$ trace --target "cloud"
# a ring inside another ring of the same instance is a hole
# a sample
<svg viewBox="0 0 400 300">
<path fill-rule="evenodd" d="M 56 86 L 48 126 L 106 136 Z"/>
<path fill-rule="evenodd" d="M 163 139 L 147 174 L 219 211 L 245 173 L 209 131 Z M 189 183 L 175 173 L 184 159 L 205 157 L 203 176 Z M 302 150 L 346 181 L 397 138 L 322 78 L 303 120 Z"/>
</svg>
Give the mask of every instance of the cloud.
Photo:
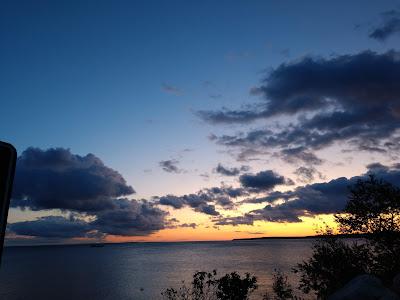
<svg viewBox="0 0 400 300">
<path fill-rule="evenodd" d="M 385 53 L 366 51 L 350 55 L 340 55 L 328 58 L 306 57 L 284 64 L 271 71 L 258 88 L 258 92 L 262 95 L 263 102 L 242 109 L 234 110 L 222 109 L 218 111 L 199 111 L 199 116 L 208 122 L 216 124 L 225 123 L 248 123 L 260 119 L 267 121 L 280 116 L 286 116 L 289 123 L 274 127 L 268 126 L 231 135 L 213 136 L 213 140 L 219 144 L 244 150 L 249 149 L 256 150 L 275 149 L 282 158 L 291 158 L 287 153 L 293 149 L 300 150 L 296 154 L 300 159 L 307 160 L 312 159 L 317 163 L 318 159 L 313 152 L 330 146 L 337 142 L 346 143 L 354 149 L 373 152 L 397 151 L 400 147 L 398 132 L 400 121 L 400 86 L 397 81 L 400 76 L 400 52 L 392 50 Z"/>
<path fill-rule="evenodd" d="M 160 160 L 159 165 L 165 172 L 172 173 L 181 173 L 182 171 L 182 170 L 178 168 L 177 163 L 178 165 L 179 161 L 174 159 L 170 159 L 172 160 L 167 160 L 161 161 Z"/>
<path fill-rule="evenodd" d="M 228 217 L 221 217 L 214 220 L 215 225 L 219 226 L 232 225 L 230 226 L 247 225 L 253 225 L 255 220 L 254 221 L 254 216 L 251 214 L 250 214 L 247 213 L 242 216 Z"/>
<path fill-rule="evenodd" d="M 215 211 L 215 207 L 213 204 L 209 204 L 209 202 L 213 202 L 213 199 L 207 194 L 201 191 L 195 194 L 189 194 L 181 196 L 169 195 L 164 196 L 155 198 L 158 199 L 158 204 L 172 207 L 176 209 L 184 208 L 184 206 L 188 206 L 192 208 L 196 211 L 210 215 L 219 215 L 219 212 Z"/>
<path fill-rule="evenodd" d="M 225 187 L 213 187 L 200 190 L 196 193 L 181 195 L 183 196 L 169 195 L 154 198 L 158 201 L 158 204 L 172 207 L 176 209 L 180 209 L 187 206 L 193 208 L 195 211 L 215 216 L 220 214 L 215 208 L 216 205 L 220 206 L 226 209 L 231 209 L 235 207 L 233 199 L 242 196 L 248 195 L 249 192 L 245 189 L 241 188 Z"/>
<path fill-rule="evenodd" d="M 180 196 L 170 194 L 165 196 L 153 197 L 157 204 L 165 206 L 169 206 L 178 209 L 186 207 L 190 207 L 199 212 L 213 216 L 219 216 L 220 214 L 215 207 L 218 206 L 224 209 L 233 209 L 237 206 L 236 199 L 239 197 L 248 196 L 251 194 L 258 193 L 270 190 L 279 185 L 289 185 L 293 184 L 293 181 L 277 174 L 272 171 L 268 170 L 254 174 L 243 174 L 239 179 L 242 187 L 235 188 L 228 186 L 214 187 L 202 189 L 195 193 L 187 194 Z"/>
<path fill-rule="evenodd" d="M 297 147 L 295 148 L 291 148 L 283 149 L 280 154 L 279 156 L 285 161 L 289 163 L 296 163 L 301 162 L 306 164 L 309 166 L 317 165 L 321 165 L 323 162 L 323 160 L 317 157 L 314 153 L 310 152 L 304 147 Z"/>
<path fill-rule="evenodd" d="M 67 238 L 88 237 L 88 234 L 91 229 L 88 223 L 77 219 L 71 218 L 67 218 L 59 216 L 48 216 L 46 217 L 42 217 L 36 220 L 30 221 L 25 221 L 9 224 L 8 225 L 7 229 L 19 235 L 26 236 L 34 236 L 50 238 Z"/>
<path fill-rule="evenodd" d="M 267 170 L 254 174 L 244 174 L 240 176 L 239 180 L 243 187 L 248 188 L 259 190 L 269 190 L 273 189 L 276 185 L 289 185 L 293 184 L 293 181 L 273 172 L 272 170 Z"/>
<path fill-rule="evenodd" d="M 198 226 L 197 225 L 196 223 L 184 223 L 177 226 L 180 226 L 178 227 L 185 228 L 190 228 L 194 229 Z"/>
<path fill-rule="evenodd" d="M 106 234 L 126 236 L 141 236 L 148 235 L 164 228 L 165 228 L 165 218 L 168 214 L 147 201 L 139 201 L 123 199 L 116 199 L 115 203 L 117 207 L 111 210 L 107 210 L 97 213 L 97 219 L 89 224 L 94 228 L 101 232 Z"/>
<path fill-rule="evenodd" d="M 31 208 L 31 210 L 54 209 L 69 210 L 89 213 L 113 208 L 115 198 L 132 194 L 135 192 L 133 188 L 127 184 L 124 178 L 116 171 L 104 165 L 102 161 L 93 154 L 89 154 L 85 156 L 81 156 L 73 154 L 68 149 L 58 148 L 43 150 L 36 148 L 28 148 L 18 157 L 11 207 Z"/>
<path fill-rule="evenodd" d="M 73 154 L 67 149 L 59 148 L 44 150 L 29 148 L 17 159 L 17 167 L 13 197 L 11 205 L 22 209 L 41 210 L 49 210 L 58 209 L 62 211 L 71 213 L 72 217 L 52 216 L 44 217 L 31 221 L 26 221 L 13 223 L 8 226 L 10 232 L 19 235 L 49 238 L 102 237 L 109 234 L 127 236 L 133 235 L 138 236 L 147 235 L 164 228 L 166 223 L 165 219 L 168 213 L 154 206 L 154 204 L 144 200 L 131 200 L 123 197 L 135 192 L 118 172 L 104 165 L 102 161 L 92 154 L 82 156 Z"/>
<path fill-rule="evenodd" d="M 302 167 L 297 168 L 294 173 L 295 174 L 298 176 L 298 180 L 301 182 L 306 183 L 313 181 L 317 175 L 319 179 L 324 179 L 324 177 L 321 172 L 320 172 L 315 168 L 311 166 L 312 167 L 306 167 L 302 166 Z"/>
<path fill-rule="evenodd" d="M 175 86 L 168 84 L 164 83 L 163 85 L 162 83 L 162 90 L 167 93 L 169 93 L 178 96 L 182 95 L 182 90 Z"/>
<path fill-rule="evenodd" d="M 159 204 L 161 205 L 170 206 L 176 209 L 179 209 L 186 205 L 186 202 L 184 198 L 179 196 L 171 195 L 167 195 L 159 198 Z"/>
<path fill-rule="evenodd" d="M 359 176 L 348 178 L 342 177 L 323 183 L 316 183 L 298 187 L 292 190 L 284 192 L 275 191 L 270 193 L 265 197 L 257 198 L 253 198 L 242 201 L 244 203 L 268 203 L 264 208 L 251 211 L 241 216 L 224 218 L 220 216 L 214 220 L 216 225 L 253 225 L 255 221 L 284 222 L 302 222 L 301 217 L 307 216 L 312 217 L 321 214 L 330 214 L 342 211 L 346 204 L 348 199 L 349 187 L 353 185 L 360 179 L 366 179 L 368 175 L 374 174 L 378 179 L 382 179 L 400 187 L 400 165 L 384 166 L 380 164 L 372 164 L 367 166 L 367 172 Z"/>
<path fill-rule="evenodd" d="M 179 220 L 175 218 L 172 218 L 167 221 L 168 224 L 167 224 L 166 228 L 170 229 L 185 228 L 190 228 L 194 229 L 197 228 L 198 225 L 195 223 L 185 223 L 179 224 Z"/>
<path fill-rule="evenodd" d="M 380 41 L 384 41 L 391 36 L 395 34 L 399 34 L 400 32 L 400 11 L 396 10 L 390 10 L 392 11 L 388 11 L 381 14 L 382 18 L 382 21 L 380 25 L 376 27 L 370 32 L 369 37 Z"/>
<path fill-rule="evenodd" d="M 12 232 L 18 235 L 51 238 L 60 238 L 95 237 L 93 236 L 101 237 L 107 234 L 123 236 L 141 236 L 148 235 L 164 228 L 165 228 L 165 217 L 167 213 L 157 208 L 145 201 L 139 202 L 135 200 L 119 199 L 114 201 L 118 208 L 96 212 L 96 219 L 91 222 L 72 217 L 68 218 L 60 216 L 52 216 L 42 217 L 32 221 L 26 221 L 13 223 L 8 225 L 8 229 Z"/>
<path fill-rule="evenodd" d="M 217 167 L 215 168 L 215 172 L 216 172 L 222 175 L 229 176 L 236 176 L 240 174 L 241 172 L 250 170 L 248 166 L 242 166 L 239 168 L 235 167 L 231 168 L 225 167 L 221 164 L 219 163 Z"/>
</svg>

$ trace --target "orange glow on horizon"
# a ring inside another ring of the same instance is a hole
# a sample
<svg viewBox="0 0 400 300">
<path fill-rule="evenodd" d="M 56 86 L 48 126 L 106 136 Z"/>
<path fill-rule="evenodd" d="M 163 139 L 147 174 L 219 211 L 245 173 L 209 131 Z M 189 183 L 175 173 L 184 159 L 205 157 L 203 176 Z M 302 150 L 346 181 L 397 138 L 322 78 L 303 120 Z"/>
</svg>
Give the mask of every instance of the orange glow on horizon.
<svg viewBox="0 0 400 300">
<path fill-rule="evenodd" d="M 118 236 L 107 236 L 106 242 L 120 243 L 123 242 L 172 242 L 195 241 L 220 241 L 244 238 L 271 237 L 298 237 L 315 235 L 317 227 L 323 227 L 327 225 L 335 229 L 334 219 L 333 215 L 320 215 L 314 218 L 312 217 L 302 217 L 302 222 L 298 223 L 277 223 L 258 221 L 253 225 L 223 226 L 219 226 L 218 229 L 213 227 L 212 223 L 199 226 L 195 229 L 189 228 L 184 228 L 164 229 L 147 236 L 124 237 Z"/>
</svg>

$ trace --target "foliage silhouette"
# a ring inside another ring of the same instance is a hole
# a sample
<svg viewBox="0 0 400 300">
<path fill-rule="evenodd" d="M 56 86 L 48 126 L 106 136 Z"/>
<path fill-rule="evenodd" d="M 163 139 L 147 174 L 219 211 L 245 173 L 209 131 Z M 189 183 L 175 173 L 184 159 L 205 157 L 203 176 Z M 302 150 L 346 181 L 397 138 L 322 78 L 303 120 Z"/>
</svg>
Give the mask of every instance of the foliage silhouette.
<svg viewBox="0 0 400 300">
<path fill-rule="evenodd" d="M 326 228 L 324 234 L 314 242 L 312 256 L 298 265 L 293 271 L 301 273 L 299 288 L 305 293 L 315 292 L 318 298 L 324 299 L 330 294 L 343 286 L 358 274 L 373 274 L 384 280 L 389 286 L 394 276 L 400 271 L 400 189 L 387 182 L 377 179 L 372 175 L 366 180 L 360 180 L 350 189 L 349 200 L 343 212 L 334 216 L 340 233 L 349 234 L 363 234 L 361 240 L 355 241 L 345 240 L 334 235 L 332 229 Z"/>
<path fill-rule="evenodd" d="M 258 288 L 256 277 L 246 273 L 244 279 L 236 272 L 226 274 L 220 278 L 216 278 L 217 274 L 216 269 L 211 272 L 196 272 L 193 276 L 193 280 L 190 287 L 187 287 L 184 282 L 183 282 L 181 287 L 177 290 L 173 288 L 169 288 L 161 293 L 164 299 L 173 300 L 215 300 L 219 299 L 224 300 L 246 300 L 253 291 Z"/>
<path fill-rule="evenodd" d="M 264 300 L 301 300 L 301 298 L 297 296 L 294 295 L 294 292 L 292 287 L 288 281 L 288 277 L 285 275 L 279 270 L 275 270 L 272 287 L 273 295 L 269 295 L 268 291 L 264 294 L 263 299 Z"/>
<path fill-rule="evenodd" d="M 306 294 L 314 291 L 319 299 L 324 299 L 329 295 L 346 284 L 346 283 L 359 274 L 369 273 L 369 265 L 371 264 L 370 251 L 366 245 L 355 242 L 351 243 L 340 238 L 334 236 L 330 230 L 328 229 L 324 236 L 316 240 L 312 247 L 312 255 L 308 260 L 298 264 L 294 271 L 295 273 L 299 272 L 301 273 L 299 289 Z"/>
<path fill-rule="evenodd" d="M 335 216 L 340 232 L 345 233 L 361 233 L 366 234 L 367 241 L 367 245 L 371 250 L 373 262 L 370 271 L 388 283 L 400 270 L 400 189 L 383 180 L 379 180 L 371 175 L 369 179 L 364 181 L 360 180 L 350 189 L 349 201 L 344 209 L 343 213 Z"/>
</svg>

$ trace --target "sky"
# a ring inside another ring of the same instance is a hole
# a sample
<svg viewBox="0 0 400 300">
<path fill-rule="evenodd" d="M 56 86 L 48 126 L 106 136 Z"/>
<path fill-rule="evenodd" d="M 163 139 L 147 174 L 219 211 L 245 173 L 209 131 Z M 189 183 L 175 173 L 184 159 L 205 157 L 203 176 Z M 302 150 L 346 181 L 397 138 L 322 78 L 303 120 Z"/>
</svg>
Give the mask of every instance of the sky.
<svg viewBox="0 0 400 300">
<path fill-rule="evenodd" d="M 400 1 L 44 1 L 38 1 L 1 1 L 0 6 L 0 96 L 1 102 L 0 139 L 16 145 L 19 156 L 7 232 L 7 243 L 63 243 L 88 242 L 218 240 L 266 236 L 310 236 L 322 222 L 332 224 L 333 214 L 344 208 L 348 186 L 372 173 L 396 185 L 400 185 L 400 167 L 398 163 L 400 112 Z"/>
</svg>

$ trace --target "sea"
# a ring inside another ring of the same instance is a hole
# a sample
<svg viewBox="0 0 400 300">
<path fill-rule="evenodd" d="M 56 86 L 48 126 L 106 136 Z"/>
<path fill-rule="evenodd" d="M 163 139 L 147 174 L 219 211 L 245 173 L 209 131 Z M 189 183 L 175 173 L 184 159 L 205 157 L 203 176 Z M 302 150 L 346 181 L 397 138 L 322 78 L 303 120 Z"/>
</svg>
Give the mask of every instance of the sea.
<svg viewBox="0 0 400 300">
<path fill-rule="evenodd" d="M 195 272 L 217 270 L 218 276 L 235 271 L 242 275 L 247 272 L 257 277 L 259 286 L 250 299 L 261 299 L 266 290 L 271 288 L 274 270 L 279 269 L 287 274 L 290 282 L 296 287 L 299 277 L 291 271 L 294 266 L 310 256 L 311 252 L 312 239 L 267 239 L 265 240 L 249 240 L 206 242 L 142 243 L 107 244 L 103 247 L 92 247 L 88 245 L 26 246 L 5 248 L 0 269 L 0 299 L 20 300 L 25 299 L 38 299 L 42 300 L 53 299 L 93 299 L 97 300 L 138 299 L 162 299 L 161 292 L 170 287 L 179 288 L 183 281 L 190 283 Z"/>
</svg>

